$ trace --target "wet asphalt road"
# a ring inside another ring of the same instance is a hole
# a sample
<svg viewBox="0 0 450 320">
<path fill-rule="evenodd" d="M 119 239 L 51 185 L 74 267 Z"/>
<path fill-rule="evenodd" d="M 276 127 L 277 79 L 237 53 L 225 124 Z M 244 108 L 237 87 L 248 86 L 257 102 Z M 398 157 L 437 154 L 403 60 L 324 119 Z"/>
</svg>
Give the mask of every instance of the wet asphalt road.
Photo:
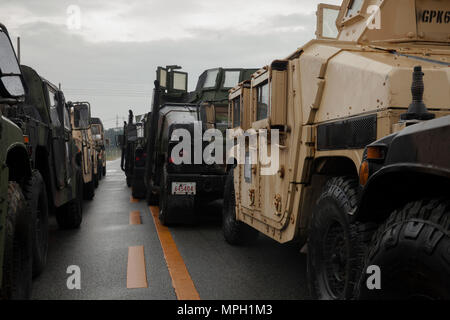
<svg viewBox="0 0 450 320">
<path fill-rule="evenodd" d="M 133 204 L 130 200 L 130 189 L 126 187 L 124 174 L 119 167 L 119 161 L 108 162 L 107 176 L 102 179 L 93 201 L 84 203 L 83 214 L 83 222 L 80 229 L 69 231 L 58 230 L 56 222 L 51 218 L 48 264 L 44 272 L 33 283 L 33 299 L 177 299 L 165 258 L 151 213 L 144 200 Z M 239 300 L 243 299 L 256 300 L 271 299 L 280 300 L 307 299 L 306 272 L 306 256 L 301 254 L 296 244 L 281 245 L 261 235 L 255 244 L 243 247 L 232 247 L 225 242 L 222 235 L 220 219 L 221 202 L 206 205 L 200 212 L 201 216 L 196 224 L 187 226 L 176 226 L 169 229 L 199 295 L 202 300 L 219 299 Z M 140 289 L 127 289 L 127 274 L 128 248 L 132 246 L 144 246 L 145 264 L 148 288 Z M 69 276 L 66 272 L 67 268 L 72 265 L 79 266 L 81 273 L 81 290 L 68 290 L 66 283 Z M 142 225 L 129 225 L 130 211 L 140 211 Z"/>
</svg>

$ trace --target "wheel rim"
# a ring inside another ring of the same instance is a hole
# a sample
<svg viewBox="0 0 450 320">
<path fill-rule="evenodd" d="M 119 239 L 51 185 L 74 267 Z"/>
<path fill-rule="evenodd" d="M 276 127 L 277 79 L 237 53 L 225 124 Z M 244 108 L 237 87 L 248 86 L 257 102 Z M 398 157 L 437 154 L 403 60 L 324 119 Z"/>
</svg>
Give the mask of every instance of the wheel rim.
<svg viewBox="0 0 450 320">
<path fill-rule="evenodd" d="M 324 279 L 326 284 L 326 288 L 330 295 L 335 299 L 343 296 L 346 287 L 347 269 L 347 265 L 349 257 L 349 252 L 347 244 L 345 240 L 345 234 L 344 229 L 340 223 L 336 221 L 333 221 L 328 228 L 324 238 L 323 256 L 324 258 Z"/>
</svg>

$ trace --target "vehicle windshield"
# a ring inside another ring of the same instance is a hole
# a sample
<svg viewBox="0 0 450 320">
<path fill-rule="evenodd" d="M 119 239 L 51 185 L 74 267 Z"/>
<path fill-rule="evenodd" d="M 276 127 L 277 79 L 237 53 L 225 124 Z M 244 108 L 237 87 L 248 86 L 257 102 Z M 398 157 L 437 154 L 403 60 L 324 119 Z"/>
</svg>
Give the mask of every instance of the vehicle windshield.
<svg viewBox="0 0 450 320">
<path fill-rule="evenodd" d="M 7 35 L 2 31 L 0 31 L 0 68 L 3 75 L 8 74 L 20 75 L 21 74 L 17 60 L 13 49 L 9 39 Z"/>
<path fill-rule="evenodd" d="M 91 128 L 92 134 L 95 135 L 100 135 L 100 127 L 97 125 L 93 125 Z"/>
<path fill-rule="evenodd" d="M 89 109 L 87 105 L 81 105 L 75 107 L 74 112 L 75 127 L 80 128 L 85 128 L 89 127 Z"/>
<path fill-rule="evenodd" d="M 240 77 L 240 71 L 226 71 L 225 74 L 225 79 L 223 87 L 226 88 L 232 88 L 238 85 Z"/>
<path fill-rule="evenodd" d="M 216 86 L 217 77 L 219 72 L 219 69 L 215 69 L 213 70 L 209 70 L 207 73 L 207 75 L 204 83 L 203 88 L 211 88 Z"/>
<path fill-rule="evenodd" d="M 144 136 L 144 128 L 142 123 L 138 123 L 137 125 L 136 123 L 137 137 L 138 138 L 143 138 Z"/>
</svg>

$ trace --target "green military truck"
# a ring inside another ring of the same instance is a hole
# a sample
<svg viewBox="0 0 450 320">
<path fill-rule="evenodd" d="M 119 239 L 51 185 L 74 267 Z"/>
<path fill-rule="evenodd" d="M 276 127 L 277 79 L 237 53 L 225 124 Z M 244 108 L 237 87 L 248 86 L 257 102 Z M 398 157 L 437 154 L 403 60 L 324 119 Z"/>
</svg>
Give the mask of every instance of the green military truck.
<svg viewBox="0 0 450 320">
<path fill-rule="evenodd" d="M 207 163 L 202 157 L 205 149 L 209 144 L 205 141 L 196 141 L 197 125 L 202 136 L 209 129 L 226 129 L 228 125 L 227 95 L 230 88 L 247 79 L 257 69 L 228 69 L 218 68 L 207 70 L 200 75 L 195 92 L 188 92 L 188 74 L 179 70 L 180 66 L 168 66 L 164 68 L 158 66 L 152 114 L 147 125 L 149 129 L 147 140 L 146 182 L 148 204 L 160 204 L 159 218 L 164 225 L 176 222 L 185 222 L 192 219 L 195 207 L 202 203 L 222 198 L 223 192 L 224 180 L 226 176 L 226 166 L 222 163 Z M 189 132 L 192 139 L 190 146 L 177 151 L 177 157 L 190 160 L 177 163 L 171 154 L 180 140 L 173 133 L 181 129 Z M 199 149 L 195 149 L 195 142 L 200 143 Z M 197 159 L 199 155 L 203 159 Z"/>
<path fill-rule="evenodd" d="M 25 98 L 24 84 L 20 69 L 6 27 L 0 24 L 0 80 L 0 110 L 1 114 L 0 123 L 0 241 L 0 292 L 2 298 L 13 299 L 25 299 L 30 297 L 32 273 L 32 238 L 31 209 L 24 195 L 24 189 L 32 174 L 31 165 L 22 130 L 14 123 L 4 116 L 5 109 L 18 106 Z"/>
<path fill-rule="evenodd" d="M 54 213 L 60 228 L 77 228 L 81 222 L 81 175 L 76 162 L 77 152 L 72 140 L 67 106 L 62 92 L 49 82 L 42 78 L 32 69 L 25 66 L 19 67 L 6 28 L 0 24 L 1 69 L 1 122 L 0 127 L 1 149 L 1 194 L 8 197 L 2 201 L 0 226 L 1 296 L 5 298 L 18 299 L 30 298 L 31 291 L 31 278 L 41 273 L 46 264 L 48 243 L 48 213 Z"/>
</svg>

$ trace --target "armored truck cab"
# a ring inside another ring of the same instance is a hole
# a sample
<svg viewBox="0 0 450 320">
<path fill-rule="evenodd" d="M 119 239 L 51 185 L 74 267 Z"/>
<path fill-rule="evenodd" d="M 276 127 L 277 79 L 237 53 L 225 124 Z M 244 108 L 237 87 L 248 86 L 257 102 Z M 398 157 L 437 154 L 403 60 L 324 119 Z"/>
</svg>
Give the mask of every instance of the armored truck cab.
<svg viewBox="0 0 450 320">
<path fill-rule="evenodd" d="M 250 79 L 251 75 L 258 70 L 256 69 L 249 69 L 235 68 L 231 69 L 219 68 L 207 70 L 201 74 L 197 83 L 196 90 L 189 95 L 188 103 L 199 103 L 202 107 L 203 117 L 206 121 L 209 127 L 213 126 L 224 132 L 228 127 L 228 91 L 241 82 Z"/>
<path fill-rule="evenodd" d="M 279 151 L 279 165 L 274 162 L 269 164 L 249 159 L 253 154 L 257 160 L 262 150 L 258 143 L 252 150 L 247 144 L 243 146 L 247 161 L 231 171 L 226 185 L 223 230 L 228 243 L 237 244 L 254 237 L 256 230 L 282 243 L 298 240 L 308 253 L 308 278 L 313 297 L 327 299 L 340 299 L 352 297 L 353 285 L 361 267 L 354 258 L 361 242 L 353 243 L 351 218 L 356 209 L 358 194 L 358 174 L 366 145 L 399 129 L 399 121 L 412 101 L 410 89 L 414 67 L 420 65 L 424 71 L 425 104 L 438 117 L 450 114 L 450 54 L 449 21 L 450 2 L 435 0 L 367 0 L 355 1 L 345 0 L 340 7 L 319 5 L 317 39 L 309 42 L 287 57 L 275 61 L 253 74 L 250 84 L 245 83 L 231 91 L 230 100 L 232 107 L 238 109 L 235 103 L 243 103 L 242 123 L 249 127 L 248 136 L 269 141 L 266 150 L 273 155 Z M 241 98 L 239 93 L 246 90 L 249 85 L 250 99 Z M 278 142 L 270 140 L 278 133 Z"/>
<path fill-rule="evenodd" d="M 92 139 L 92 135 L 90 127 L 91 125 L 90 104 L 87 102 L 69 102 L 72 130 L 73 137 L 77 147 L 81 154 L 81 164 L 83 179 L 83 189 L 84 199 L 91 200 L 95 197 L 95 178 L 96 171 L 94 157 L 96 154 Z"/>
</svg>

